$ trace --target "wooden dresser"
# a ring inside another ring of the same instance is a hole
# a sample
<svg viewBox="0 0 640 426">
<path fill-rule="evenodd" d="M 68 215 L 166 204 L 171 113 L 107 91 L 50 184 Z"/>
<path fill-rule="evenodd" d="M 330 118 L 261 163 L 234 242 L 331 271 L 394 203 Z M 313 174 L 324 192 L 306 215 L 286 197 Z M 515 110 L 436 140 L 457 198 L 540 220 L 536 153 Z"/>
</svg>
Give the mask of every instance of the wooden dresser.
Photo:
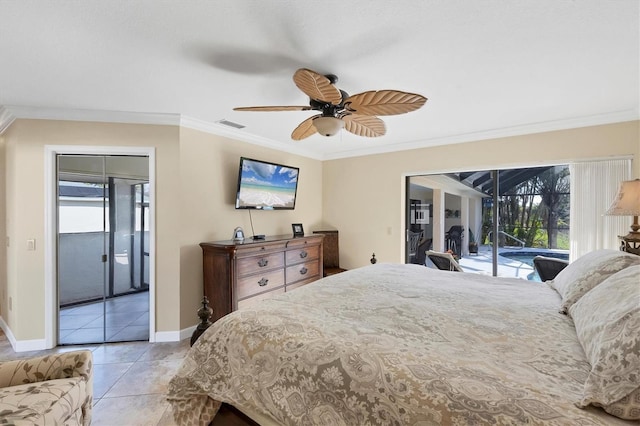
<svg viewBox="0 0 640 426">
<path fill-rule="evenodd" d="M 239 308 L 245 307 L 271 296 L 289 291 L 323 277 L 323 235 L 316 234 L 308 236 L 294 238 L 290 235 L 270 236 L 263 240 L 255 240 L 247 239 L 243 242 L 235 242 L 231 240 L 200 243 L 203 253 L 204 292 L 213 311 L 212 322 Z"/>
</svg>

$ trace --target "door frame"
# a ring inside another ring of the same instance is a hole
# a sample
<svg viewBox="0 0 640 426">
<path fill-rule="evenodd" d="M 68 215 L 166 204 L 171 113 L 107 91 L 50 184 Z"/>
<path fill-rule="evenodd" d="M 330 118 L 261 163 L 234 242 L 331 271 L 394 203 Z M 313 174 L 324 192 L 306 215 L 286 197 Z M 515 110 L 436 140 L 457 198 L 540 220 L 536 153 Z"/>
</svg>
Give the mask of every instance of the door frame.
<svg viewBox="0 0 640 426">
<path fill-rule="evenodd" d="M 155 342 L 155 214 L 155 181 L 156 177 L 155 166 L 155 147 L 92 146 L 72 145 L 45 145 L 44 165 L 45 177 L 45 185 L 44 264 L 45 298 L 44 314 L 45 328 L 45 343 L 46 349 L 54 348 L 57 344 L 58 319 L 57 272 L 57 155 L 88 155 L 107 156 L 111 155 L 144 156 L 148 157 L 149 167 L 149 289 L 149 342 Z"/>
</svg>

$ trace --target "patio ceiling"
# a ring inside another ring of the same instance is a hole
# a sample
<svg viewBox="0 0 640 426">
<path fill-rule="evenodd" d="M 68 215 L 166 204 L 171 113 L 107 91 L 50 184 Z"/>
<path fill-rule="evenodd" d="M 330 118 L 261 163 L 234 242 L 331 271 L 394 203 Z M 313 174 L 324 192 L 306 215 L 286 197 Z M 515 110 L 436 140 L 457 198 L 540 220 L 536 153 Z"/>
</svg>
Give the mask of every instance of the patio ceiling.
<svg viewBox="0 0 640 426">
<path fill-rule="evenodd" d="M 498 170 L 499 187 L 499 195 L 507 195 L 518 185 L 548 170 L 554 166 L 546 166 L 542 167 L 536 167 L 520 169 Z M 488 196 L 493 196 L 493 180 L 492 171 L 478 171 L 476 172 L 469 172 L 451 173 L 447 174 L 448 177 Z"/>
</svg>

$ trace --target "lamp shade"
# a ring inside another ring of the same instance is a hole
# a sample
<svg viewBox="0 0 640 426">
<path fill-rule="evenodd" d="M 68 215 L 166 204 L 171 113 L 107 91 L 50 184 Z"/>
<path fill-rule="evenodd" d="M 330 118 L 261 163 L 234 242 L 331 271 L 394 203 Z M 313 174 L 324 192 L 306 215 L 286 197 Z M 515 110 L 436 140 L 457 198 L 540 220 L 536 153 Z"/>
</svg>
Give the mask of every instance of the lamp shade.
<svg viewBox="0 0 640 426">
<path fill-rule="evenodd" d="M 338 133 L 344 126 L 344 122 L 340 119 L 334 117 L 328 116 L 321 116 L 313 120 L 313 124 L 316 129 L 318 133 L 324 136 L 332 136 Z"/>
<path fill-rule="evenodd" d="M 640 216 L 640 179 L 636 179 L 631 181 L 623 181 L 620 185 L 618 192 L 614 201 L 605 214 L 607 215 L 628 216 Z"/>
</svg>

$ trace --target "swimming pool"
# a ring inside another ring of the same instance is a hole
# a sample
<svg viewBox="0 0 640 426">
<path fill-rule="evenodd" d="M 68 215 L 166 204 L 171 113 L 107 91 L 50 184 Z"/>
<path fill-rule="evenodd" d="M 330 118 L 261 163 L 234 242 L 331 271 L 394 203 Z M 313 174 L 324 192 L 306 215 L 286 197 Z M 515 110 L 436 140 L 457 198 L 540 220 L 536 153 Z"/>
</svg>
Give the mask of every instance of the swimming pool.
<svg viewBox="0 0 640 426">
<path fill-rule="evenodd" d="M 533 258 L 540 255 L 541 256 L 557 258 L 567 260 L 569 259 L 569 252 L 549 251 L 541 250 L 529 251 L 525 250 L 502 252 L 499 254 L 500 256 L 519 261 L 533 267 Z M 527 276 L 528 280 L 536 281 L 540 282 L 541 280 L 536 270 Z"/>
</svg>

